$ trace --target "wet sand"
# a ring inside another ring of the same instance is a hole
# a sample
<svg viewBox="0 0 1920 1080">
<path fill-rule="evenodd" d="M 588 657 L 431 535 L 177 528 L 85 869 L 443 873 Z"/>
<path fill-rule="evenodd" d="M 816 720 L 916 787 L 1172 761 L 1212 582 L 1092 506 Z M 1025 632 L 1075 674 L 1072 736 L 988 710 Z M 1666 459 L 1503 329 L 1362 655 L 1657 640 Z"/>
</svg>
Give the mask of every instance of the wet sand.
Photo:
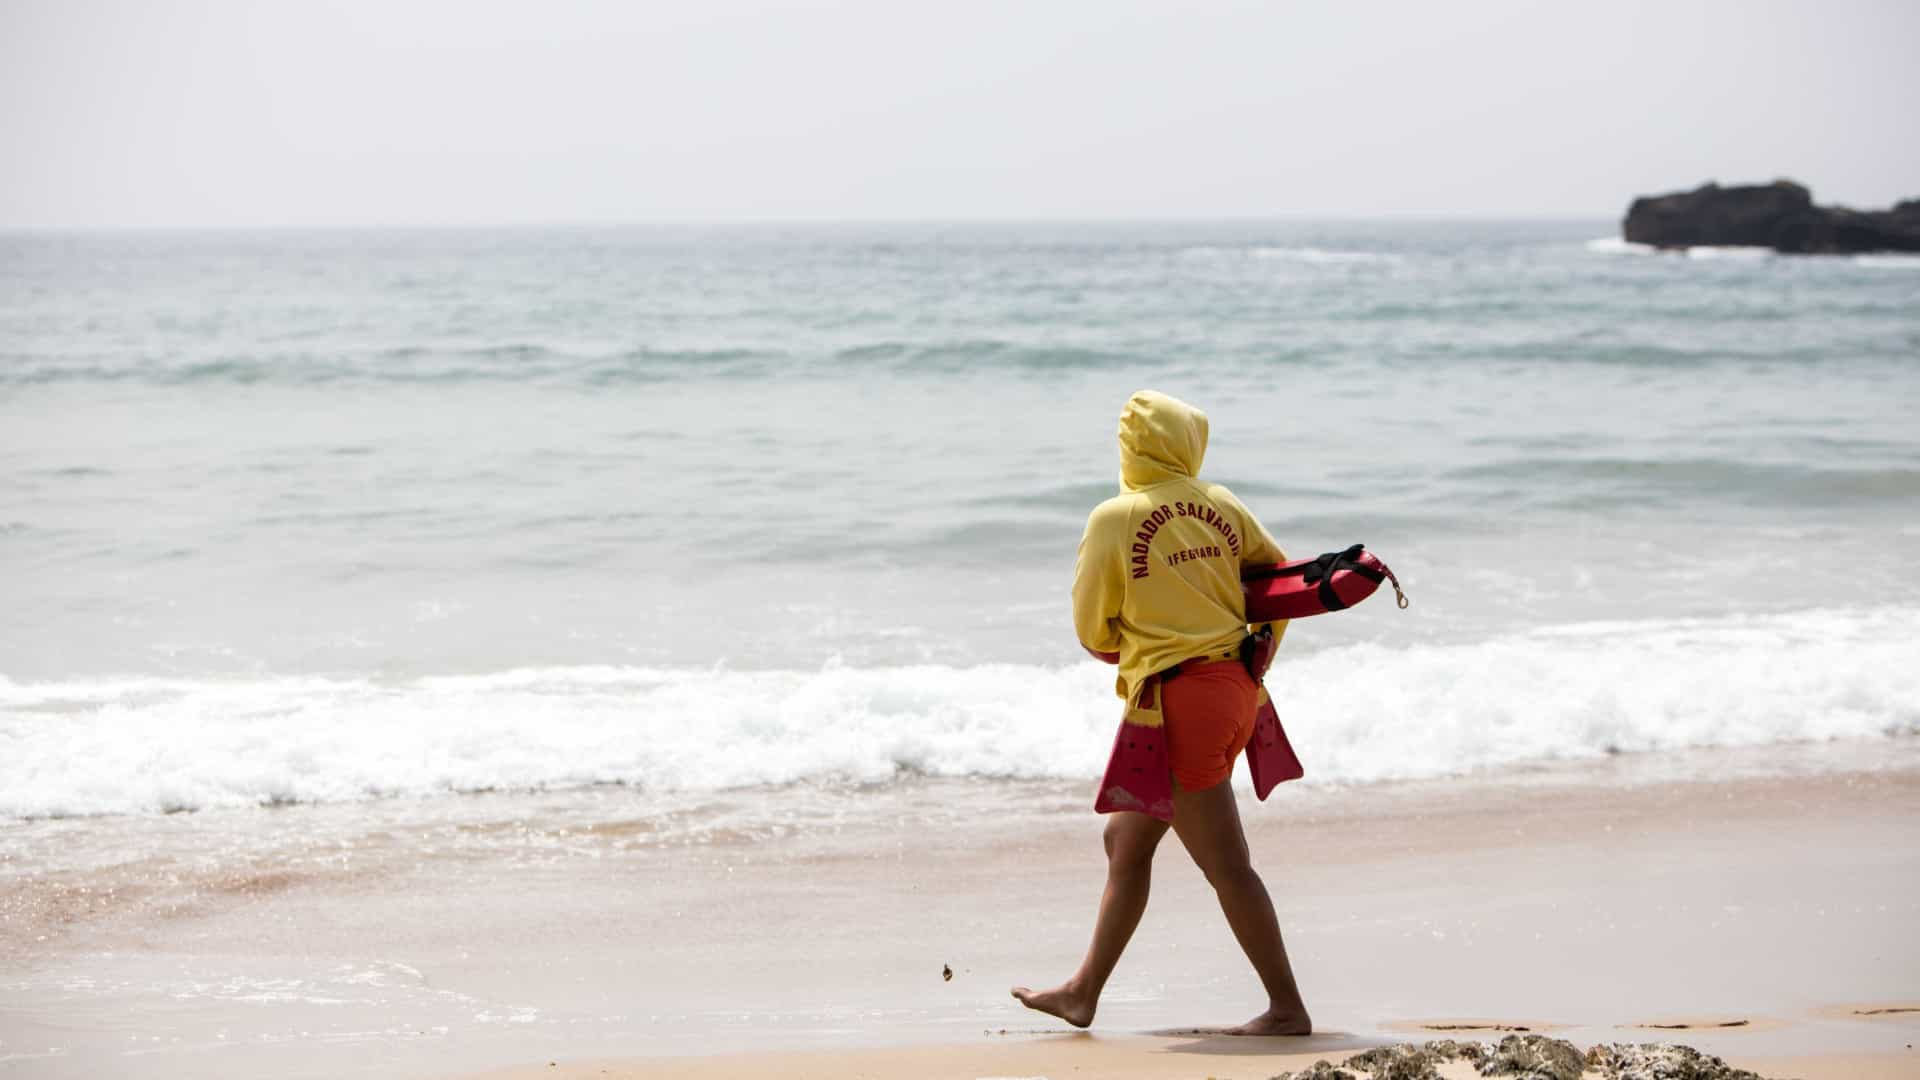
<svg viewBox="0 0 1920 1080">
<path fill-rule="evenodd" d="M 1390 1041 L 1500 1036 L 1519 1026 L 1577 1043 L 1681 1041 L 1776 1076 L 1914 1075 L 1920 999 L 1920 769 L 1903 741 L 1704 756 L 1678 772 L 1718 771 L 1728 780 L 1663 779 L 1650 762 L 1627 759 L 1485 779 L 1338 789 L 1291 786 L 1243 811 L 1321 1035 L 1302 1061 L 1291 1046 L 1191 1032 L 1242 1021 L 1260 1010 L 1259 991 L 1198 874 L 1171 839 L 1159 855 L 1153 903 L 1088 1035 L 1017 1007 L 1005 988 L 1063 978 L 1079 959 L 1100 885 L 1099 819 L 1085 810 L 1088 785 L 917 781 L 886 790 L 746 792 L 664 806 L 625 790 L 193 815 L 139 822 L 34 822 L 9 827 L 0 897 L 0 1074 L 42 1076 L 361 1075 L 738 1076 L 1261 1076 Z M 1810 756 L 1829 773 L 1792 776 Z"/>
</svg>

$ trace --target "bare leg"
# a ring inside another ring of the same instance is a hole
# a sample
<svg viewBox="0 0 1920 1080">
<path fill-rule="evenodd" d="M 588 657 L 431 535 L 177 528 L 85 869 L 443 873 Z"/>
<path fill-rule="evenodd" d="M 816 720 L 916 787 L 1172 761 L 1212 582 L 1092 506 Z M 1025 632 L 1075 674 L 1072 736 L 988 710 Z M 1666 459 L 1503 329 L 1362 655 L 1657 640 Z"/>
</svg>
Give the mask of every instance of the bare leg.
<svg viewBox="0 0 1920 1080">
<path fill-rule="evenodd" d="M 1111 815 L 1105 829 L 1104 842 L 1109 863 L 1107 880 L 1090 946 L 1079 970 L 1062 985 L 1046 992 L 1020 987 L 1013 988 L 1012 995 L 1028 1007 L 1054 1015 L 1077 1027 L 1087 1027 L 1093 1019 L 1101 992 L 1144 913 L 1148 900 L 1153 856 L 1169 825 L 1143 813 L 1119 812 Z"/>
<path fill-rule="evenodd" d="M 1260 978 L 1270 998 L 1267 1012 L 1226 1033 L 1250 1035 L 1304 1035 L 1312 1033 L 1311 1019 L 1299 994 L 1268 892 L 1258 874 L 1253 870 L 1231 783 L 1224 782 L 1202 791 L 1190 792 L 1176 789 L 1174 830 L 1213 888 L 1231 929 Z"/>
</svg>

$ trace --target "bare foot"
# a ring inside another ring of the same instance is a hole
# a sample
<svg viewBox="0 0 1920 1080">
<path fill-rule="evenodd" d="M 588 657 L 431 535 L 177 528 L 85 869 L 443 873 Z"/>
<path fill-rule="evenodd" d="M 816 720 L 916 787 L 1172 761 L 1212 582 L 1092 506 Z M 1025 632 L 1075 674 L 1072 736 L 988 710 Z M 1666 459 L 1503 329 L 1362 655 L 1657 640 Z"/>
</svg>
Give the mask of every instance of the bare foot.
<svg viewBox="0 0 1920 1080">
<path fill-rule="evenodd" d="M 1242 1025 L 1224 1030 L 1223 1034 L 1241 1036 L 1303 1036 L 1312 1034 L 1312 1020 L 1304 1009 L 1283 1012 L 1271 1009 Z"/>
<path fill-rule="evenodd" d="M 1084 1028 L 1090 1025 L 1098 1000 L 1089 1000 L 1069 983 L 1049 991 L 1034 991 L 1025 987 L 1015 987 L 1010 991 L 1013 997 L 1029 1008 L 1055 1016 L 1076 1027 Z"/>
</svg>

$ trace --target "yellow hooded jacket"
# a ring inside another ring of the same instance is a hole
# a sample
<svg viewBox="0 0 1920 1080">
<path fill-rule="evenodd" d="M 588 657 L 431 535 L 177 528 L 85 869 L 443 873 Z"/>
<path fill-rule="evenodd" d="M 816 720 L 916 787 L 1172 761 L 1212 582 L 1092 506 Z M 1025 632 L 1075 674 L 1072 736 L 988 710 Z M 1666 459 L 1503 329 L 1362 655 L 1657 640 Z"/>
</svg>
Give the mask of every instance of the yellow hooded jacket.
<svg viewBox="0 0 1920 1080">
<path fill-rule="evenodd" d="M 1247 633 L 1240 567 L 1284 562 L 1284 553 L 1250 511 L 1226 487 L 1197 479 L 1209 431 L 1205 413 L 1175 398 L 1152 390 L 1133 394 L 1120 417 L 1119 435 L 1122 493 L 1098 505 L 1090 515 L 1079 549 L 1072 592 L 1075 629 L 1086 650 L 1121 667 L 1115 691 L 1130 701 L 1143 680 L 1182 661 L 1201 656 L 1232 656 Z M 1284 632 L 1285 622 L 1271 624 L 1277 637 Z"/>
</svg>

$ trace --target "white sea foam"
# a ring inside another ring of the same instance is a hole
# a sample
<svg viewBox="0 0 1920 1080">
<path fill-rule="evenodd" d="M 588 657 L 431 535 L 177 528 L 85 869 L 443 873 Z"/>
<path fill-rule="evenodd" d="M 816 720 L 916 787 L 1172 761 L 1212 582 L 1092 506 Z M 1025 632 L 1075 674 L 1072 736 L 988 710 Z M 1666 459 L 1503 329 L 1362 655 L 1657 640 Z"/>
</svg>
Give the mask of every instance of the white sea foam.
<svg viewBox="0 0 1920 1080">
<path fill-rule="evenodd" d="M 1773 257 L 1776 253 L 1771 248 L 1759 246 L 1694 246 L 1682 250 L 1686 258 L 1708 260 L 1760 260 Z M 1631 242 L 1615 235 L 1590 240 L 1585 244 L 1586 250 L 1597 254 L 1638 256 L 1660 254 L 1660 249 L 1653 245 Z M 1920 270 L 1920 255 L 1889 253 L 1856 255 L 1847 260 L 1854 265 L 1878 269 L 1905 270 Z"/>
<path fill-rule="evenodd" d="M 1607 236 L 1588 241 L 1585 246 L 1588 251 L 1602 254 L 1619 255 L 1649 255 L 1658 253 L 1658 248 L 1652 245 L 1627 241 L 1618 236 Z"/>
<path fill-rule="evenodd" d="M 234 681 L 140 679 L 78 684 L 0 684 L 0 816 L 80 815 L 618 783 L 670 790 L 704 790 L 827 779 L 883 783 L 904 773 L 1011 778 L 1091 778 L 1100 770 L 1117 715 L 1109 668 L 1089 663 L 1062 668 L 1016 665 L 747 672 L 596 667 L 541 669 L 401 682 L 305 678 Z M 1910 662 L 1920 639 L 1920 610 L 1888 609 L 1565 625 L 1456 645 L 1364 645 L 1287 655 L 1270 681 L 1312 781 L 1361 781 L 1446 775 L 1539 760 L 1590 758 L 1612 753 L 1904 735 L 1920 732 L 1920 671 Z"/>
<path fill-rule="evenodd" d="M 1686 249 L 1686 256 L 1691 259 L 1708 260 L 1761 260 L 1771 258 L 1776 254 L 1772 248 L 1757 246 L 1729 246 L 1694 246 Z"/>
<path fill-rule="evenodd" d="M 1688 259 L 1707 260 L 1735 260 L 1748 261 L 1772 258 L 1776 253 L 1772 248 L 1761 246 L 1695 245 L 1677 251 Z M 1603 237 L 1586 242 L 1587 251 L 1610 255 L 1645 255 L 1658 254 L 1661 250 L 1653 245 L 1631 242 L 1619 237 Z"/>
</svg>

